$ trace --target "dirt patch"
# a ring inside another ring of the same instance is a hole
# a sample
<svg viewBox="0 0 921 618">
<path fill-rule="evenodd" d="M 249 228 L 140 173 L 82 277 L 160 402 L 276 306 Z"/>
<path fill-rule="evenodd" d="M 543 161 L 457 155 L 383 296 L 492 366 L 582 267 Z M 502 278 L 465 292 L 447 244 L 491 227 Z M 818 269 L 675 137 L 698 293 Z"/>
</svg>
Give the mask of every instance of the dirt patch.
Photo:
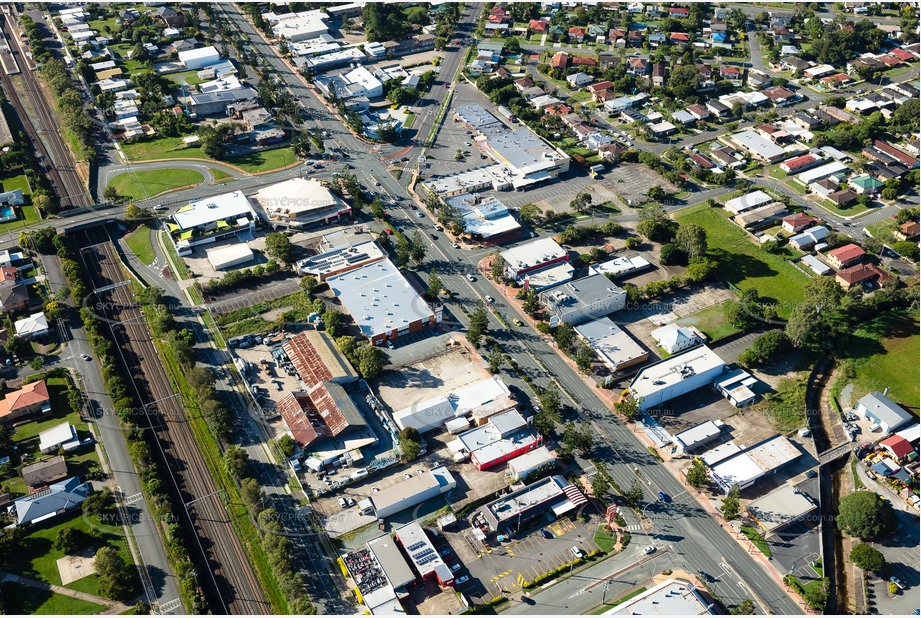
<svg viewBox="0 0 921 618">
<path fill-rule="evenodd" d="M 471 356 L 464 346 L 452 347 L 449 351 L 401 367 L 397 370 L 386 370 L 378 379 L 378 397 L 395 412 L 416 403 L 424 401 L 453 391 L 473 382 L 486 378 L 488 374 L 480 364 L 471 362 Z"/>
<path fill-rule="evenodd" d="M 89 547 L 78 554 L 64 556 L 57 560 L 57 566 L 61 579 L 62 585 L 66 585 L 83 578 L 96 573 L 94 562 L 95 556 L 95 550 Z"/>
</svg>

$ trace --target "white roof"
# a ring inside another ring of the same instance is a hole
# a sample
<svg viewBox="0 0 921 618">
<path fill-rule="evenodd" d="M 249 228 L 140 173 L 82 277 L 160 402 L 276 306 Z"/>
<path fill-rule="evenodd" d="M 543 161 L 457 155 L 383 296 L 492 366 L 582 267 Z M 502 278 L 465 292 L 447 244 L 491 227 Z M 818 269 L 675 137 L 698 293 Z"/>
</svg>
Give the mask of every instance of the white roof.
<svg viewBox="0 0 921 618">
<path fill-rule="evenodd" d="M 538 239 L 526 244 L 508 249 L 500 254 L 508 267 L 512 268 L 516 272 L 566 256 L 567 252 L 555 241 L 550 237 Z"/>
<path fill-rule="evenodd" d="M 910 442 L 918 441 L 921 436 L 921 424 L 916 424 L 897 432 L 897 435 Z"/>
<path fill-rule="evenodd" d="M 279 213 L 294 215 L 332 207 L 340 203 L 338 198 L 326 187 L 314 179 L 294 178 L 261 189 L 255 196 L 256 201 L 269 213 Z"/>
<path fill-rule="evenodd" d="M 324 20 L 329 19 L 328 15 L 324 12 L 320 10 L 311 10 L 298 13 L 279 16 L 272 27 L 273 32 L 276 36 L 288 38 L 303 38 L 312 35 L 318 35 L 328 31 L 328 27 Z"/>
<path fill-rule="evenodd" d="M 191 202 L 173 215 L 173 219 L 179 226 L 181 230 L 187 230 L 212 223 L 221 220 L 234 219 L 247 215 L 255 219 L 256 215 L 247 197 L 240 191 L 233 192 L 205 198 Z"/>
<path fill-rule="evenodd" d="M 815 181 L 823 179 L 840 172 L 844 172 L 849 169 L 847 165 L 839 161 L 835 161 L 801 173 L 797 175 L 798 180 L 804 184 L 808 185 Z"/>
<path fill-rule="evenodd" d="M 679 447 L 683 449 L 693 449 L 696 445 L 700 444 L 721 433 L 721 426 L 716 424 L 713 420 L 709 420 L 674 435 L 674 437 Z"/>
<path fill-rule="evenodd" d="M 434 316 L 433 311 L 403 276 L 390 260 L 382 260 L 343 274 L 328 278 L 327 283 L 343 304 L 365 337 L 371 338 L 382 333 L 409 328 L 410 324 L 418 320 L 427 321 Z"/>
<path fill-rule="evenodd" d="M 545 445 L 523 454 L 508 461 L 508 470 L 519 475 L 526 473 L 538 467 L 550 462 L 555 462 L 556 458 Z"/>
<path fill-rule="evenodd" d="M 805 70 L 804 75 L 811 77 L 820 77 L 837 71 L 834 67 L 828 64 L 822 64 Z"/>
<path fill-rule="evenodd" d="M 607 317 L 585 323 L 575 327 L 576 332 L 586 340 L 590 346 L 601 358 L 603 362 L 611 368 L 615 368 L 648 355 L 645 349 L 633 340 L 631 336 Z"/>
<path fill-rule="evenodd" d="M 205 93 L 238 89 L 244 86 L 236 75 L 226 75 L 226 76 L 207 82 L 200 83 L 198 87 L 200 92 Z"/>
<path fill-rule="evenodd" d="M 366 90 L 373 90 L 382 86 L 381 81 L 376 77 L 364 66 L 360 66 L 342 75 L 349 84 L 358 84 Z"/>
<path fill-rule="evenodd" d="M 615 277 L 650 267 L 650 262 L 639 256 L 629 257 L 619 256 L 608 261 L 588 267 L 591 274 L 610 274 Z"/>
<path fill-rule="evenodd" d="M 206 252 L 207 258 L 215 269 L 220 269 L 227 265 L 237 263 L 244 258 L 253 259 L 253 250 L 245 243 L 235 243 L 230 245 L 213 249 L 208 249 Z"/>
<path fill-rule="evenodd" d="M 653 133 L 662 133 L 676 130 L 675 125 L 667 121 L 662 122 L 650 125 L 649 128 Z"/>
<path fill-rule="evenodd" d="M 824 275 L 833 272 L 831 268 L 819 260 L 815 256 L 807 255 L 802 258 L 802 262 L 804 263 L 817 274 Z"/>
<path fill-rule="evenodd" d="M 67 442 L 75 438 L 75 428 L 68 422 L 64 422 L 39 433 L 40 450 L 46 450 Z"/>
<path fill-rule="evenodd" d="M 179 61 L 185 64 L 190 60 L 196 60 L 204 58 L 220 58 L 220 54 L 216 48 L 212 46 L 207 46 L 205 47 L 195 48 L 178 52 L 177 56 Z"/>
<path fill-rule="evenodd" d="M 631 384 L 631 388 L 641 398 L 684 381 L 688 375 L 702 374 L 724 366 L 725 363 L 722 358 L 705 345 L 701 345 L 644 368 L 634 379 Z"/>
<path fill-rule="evenodd" d="M 689 112 L 684 110 L 679 110 L 672 113 L 672 118 L 676 121 L 685 124 L 691 123 L 696 121 L 696 117 Z"/>
<path fill-rule="evenodd" d="M 703 453 L 700 457 L 707 465 L 712 467 L 721 461 L 742 451 L 741 447 L 730 441 L 713 448 Z"/>
<path fill-rule="evenodd" d="M 669 579 L 603 613 L 603 615 L 684 616 L 712 614 L 711 607 L 689 582 L 676 579 Z"/>
<path fill-rule="evenodd" d="M 735 214 L 737 214 L 773 201 L 773 198 L 763 191 L 758 190 L 736 198 L 729 200 L 725 203 L 725 209 Z"/>
<path fill-rule="evenodd" d="M 39 312 L 15 321 L 14 328 L 16 335 L 25 336 L 36 333 L 41 333 L 48 330 L 48 322 L 44 312 Z"/>
<path fill-rule="evenodd" d="M 703 338 L 697 329 L 690 326 L 681 326 L 676 323 L 672 323 L 654 330 L 649 334 L 659 345 L 667 349 L 673 349 L 689 340 Z"/>
<path fill-rule="evenodd" d="M 764 475 L 800 457 L 800 451 L 784 436 L 778 435 L 735 456 L 724 460 L 712 468 L 713 475 L 719 479 L 725 488 L 730 488 L 735 482 L 744 487 Z"/>
<path fill-rule="evenodd" d="M 500 376 L 494 376 L 465 386 L 453 392 L 438 396 L 425 401 L 415 403 L 393 414 L 393 419 L 399 428 L 412 427 L 420 429 L 439 425 L 448 420 L 476 412 L 504 411 L 513 406 L 514 402 L 511 398 L 509 389 Z M 492 410 L 483 410 L 483 408 L 495 408 Z"/>
<path fill-rule="evenodd" d="M 746 508 L 750 515 L 769 533 L 776 529 L 794 521 L 816 509 L 817 505 L 804 493 L 793 485 L 785 484 L 768 494 L 749 503 Z"/>
</svg>

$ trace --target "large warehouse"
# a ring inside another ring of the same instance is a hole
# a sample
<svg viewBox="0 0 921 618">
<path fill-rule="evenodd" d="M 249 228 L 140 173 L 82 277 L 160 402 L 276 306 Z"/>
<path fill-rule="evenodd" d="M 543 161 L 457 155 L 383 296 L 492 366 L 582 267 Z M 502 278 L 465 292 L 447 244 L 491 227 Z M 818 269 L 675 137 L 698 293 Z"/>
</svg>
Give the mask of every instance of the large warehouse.
<svg viewBox="0 0 921 618">
<path fill-rule="evenodd" d="M 729 492 L 733 485 L 737 483 L 742 490 L 754 485 L 762 477 L 773 474 L 783 467 L 799 458 L 801 453 L 789 439 L 784 436 L 778 435 L 766 440 L 761 443 L 724 460 L 711 468 L 711 477 L 725 493 Z"/>
<path fill-rule="evenodd" d="M 382 260 L 345 273 L 329 277 L 327 283 L 367 339 L 374 345 L 382 345 L 387 341 L 415 332 L 441 322 L 441 306 L 437 304 L 434 310 L 409 283 L 390 260 Z"/>
<path fill-rule="evenodd" d="M 383 488 L 378 492 L 372 494 L 370 498 L 376 517 L 381 519 L 417 505 L 429 499 L 446 493 L 456 488 L 456 482 L 451 473 L 443 465 L 427 471 L 418 472 L 410 478 Z"/>
<path fill-rule="evenodd" d="M 421 402 L 416 403 L 393 414 L 393 420 L 400 430 L 411 426 L 422 433 L 443 427 L 446 422 L 468 415 L 473 416 L 477 424 L 492 416 L 515 408 L 517 404 L 507 386 L 499 375 L 472 383 L 449 393 Z"/>
<path fill-rule="evenodd" d="M 532 520 L 551 511 L 556 518 L 574 510 L 588 501 L 575 485 L 571 484 L 562 476 L 556 475 L 538 481 L 508 494 L 482 507 L 481 511 L 488 525 L 493 532 L 514 527 L 518 528 L 527 524 Z"/>
<path fill-rule="evenodd" d="M 514 482 L 523 482 L 535 474 L 556 468 L 557 464 L 556 458 L 545 445 L 510 460 L 507 467 L 506 476 Z"/>
<path fill-rule="evenodd" d="M 746 510 L 751 518 L 756 521 L 763 530 L 766 536 L 772 536 L 784 527 L 801 519 L 816 510 L 818 506 L 816 502 L 800 488 L 789 484 L 785 484 L 766 495 L 753 501 L 746 506 Z"/>
<path fill-rule="evenodd" d="M 245 243 L 237 243 L 213 249 L 206 250 L 207 259 L 215 270 L 224 270 L 248 263 L 255 259 L 254 251 Z"/>
<path fill-rule="evenodd" d="M 630 387 L 635 397 L 640 398 L 640 410 L 646 410 L 711 383 L 726 370 L 727 366 L 720 357 L 706 346 L 701 345 L 643 368 L 632 381 Z"/>
</svg>

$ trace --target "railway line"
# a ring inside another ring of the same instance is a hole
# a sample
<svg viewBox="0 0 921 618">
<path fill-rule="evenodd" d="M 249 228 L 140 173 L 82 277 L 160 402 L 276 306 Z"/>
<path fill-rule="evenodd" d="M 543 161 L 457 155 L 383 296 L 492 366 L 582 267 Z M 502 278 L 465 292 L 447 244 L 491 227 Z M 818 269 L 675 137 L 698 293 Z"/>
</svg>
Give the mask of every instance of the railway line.
<svg viewBox="0 0 921 618">
<path fill-rule="evenodd" d="M 155 436 L 154 452 L 160 457 L 172 494 L 180 500 L 177 512 L 182 528 L 195 534 L 189 549 L 196 570 L 198 581 L 205 593 L 211 612 L 215 614 L 268 614 L 272 612 L 235 531 L 221 495 L 210 474 L 188 422 L 179 396 L 173 392 L 141 312 L 124 280 L 120 263 L 110 239 L 102 227 L 73 233 L 84 267 L 95 291 L 111 337 L 118 347 L 120 360 L 131 379 L 136 396 L 145 413 L 141 416 Z"/>
<path fill-rule="evenodd" d="M 22 70 L 15 74 L 23 85 L 17 86 L 8 70 L 0 72 L 4 92 L 17 114 L 36 153 L 42 172 L 50 178 L 61 209 L 91 205 L 92 200 L 76 168 L 73 158 L 60 133 L 60 124 L 54 114 L 36 75 L 29 69 L 21 47 L 18 29 L 14 26 L 12 16 L 4 12 L 0 27 L 8 43 L 8 59 L 3 68 L 8 64 Z M 30 103 L 31 111 L 23 104 L 27 99 Z"/>
</svg>

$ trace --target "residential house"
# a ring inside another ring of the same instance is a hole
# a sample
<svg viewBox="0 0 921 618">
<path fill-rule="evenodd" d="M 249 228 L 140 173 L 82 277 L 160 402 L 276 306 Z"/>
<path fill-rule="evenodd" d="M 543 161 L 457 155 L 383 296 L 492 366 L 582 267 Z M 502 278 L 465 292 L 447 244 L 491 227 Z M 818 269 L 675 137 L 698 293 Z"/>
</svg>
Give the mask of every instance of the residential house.
<svg viewBox="0 0 921 618">
<path fill-rule="evenodd" d="M 52 410 L 49 393 L 45 380 L 40 380 L 26 385 L 17 390 L 6 394 L 0 402 L 0 422 L 6 423 L 11 422 L 26 416 L 39 413 L 46 414 Z"/>
<path fill-rule="evenodd" d="M 38 312 L 14 322 L 14 329 L 16 336 L 31 340 L 39 339 L 47 335 L 49 330 L 48 320 L 43 312 Z"/>
<path fill-rule="evenodd" d="M 619 163 L 621 155 L 628 149 L 615 142 L 613 142 L 600 146 L 598 149 L 598 155 L 606 160 L 615 163 Z"/>
<path fill-rule="evenodd" d="M 856 124 L 860 122 L 860 118 L 843 109 L 828 106 L 820 109 L 825 113 L 841 122 L 846 122 L 850 124 Z"/>
<path fill-rule="evenodd" d="M 582 56 L 573 56 L 570 61 L 571 66 L 575 66 L 592 67 L 597 66 L 597 61 L 593 58 Z"/>
<path fill-rule="evenodd" d="M 744 159 L 740 157 L 737 158 L 735 151 L 728 147 L 722 146 L 723 147 L 712 148 L 709 154 L 712 158 L 720 162 L 724 166 L 728 168 L 735 169 L 744 166 Z"/>
<path fill-rule="evenodd" d="M 838 270 L 848 267 L 861 261 L 865 254 L 862 248 L 854 243 L 851 243 L 825 253 L 825 260 L 833 267 Z"/>
<path fill-rule="evenodd" d="M 689 17 L 689 8 L 685 7 L 678 7 L 674 6 L 668 8 L 668 16 L 679 19 L 683 19 Z"/>
<path fill-rule="evenodd" d="M 586 31 L 580 27 L 571 27 L 568 31 L 569 42 L 581 43 L 586 35 Z"/>
<path fill-rule="evenodd" d="M 808 185 L 811 192 L 816 195 L 820 196 L 824 198 L 833 193 L 839 190 L 839 184 L 833 175 L 832 177 L 826 178 L 813 182 Z"/>
<path fill-rule="evenodd" d="M 534 86 L 534 82 L 528 77 L 524 77 L 513 81 L 513 84 L 519 92 L 523 91 Z"/>
<path fill-rule="evenodd" d="M 839 207 L 846 207 L 853 203 L 857 198 L 857 194 L 850 189 L 844 189 L 828 194 L 825 198 Z"/>
<path fill-rule="evenodd" d="M 894 230 L 893 234 L 896 239 L 900 241 L 906 241 L 916 239 L 921 231 L 921 225 L 916 221 L 909 221 L 900 225 L 898 230 Z"/>
<path fill-rule="evenodd" d="M 873 287 L 881 287 L 894 278 L 875 264 L 864 263 L 837 271 L 835 278 L 839 285 L 848 290 L 857 285 Z"/>
<path fill-rule="evenodd" d="M 876 139 L 872 145 L 877 149 L 897 159 L 911 170 L 919 167 L 919 160 L 885 141 Z"/>
<path fill-rule="evenodd" d="M 64 456 L 59 455 L 46 460 L 22 467 L 21 474 L 24 484 L 31 490 L 43 487 L 67 477 L 68 471 L 67 464 Z"/>
<path fill-rule="evenodd" d="M 710 111 L 704 106 L 699 104 L 693 104 L 688 106 L 687 110 L 695 119 L 700 120 L 704 120 L 710 117 Z"/>
<path fill-rule="evenodd" d="M 685 110 L 678 110 L 671 114 L 673 120 L 685 126 L 690 125 L 696 123 L 697 119 L 691 114 Z"/>
<path fill-rule="evenodd" d="M 666 82 L 666 64 L 663 62 L 657 62 L 652 64 L 651 77 L 653 86 L 664 86 Z"/>
<path fill-rule="evenodd" d="M 829 233 L 828 228 L 820 225 L 807 229 L 803 232 L 789 239 L 790 245 L 802 251 L 805 251 L 824 241 L 827 237 Z"/>
<path fill-rule="evenodd" d="M 702 90 L 708 89 L 714 86 L 715 82 L 713 78 L 713 74 L 712 67 L 709 65 L 701 63 L 697 63 L 696 66 L 700 75 L 700 83 L 699 88 Z"/>
<path fill-rule="evenodd" d="M 642 32 L 638 30 L 629 30 L 627 37 L 627 46 L 632 47 L 638 47 L 642 46 L 644 37 Z"/>
<path fill-rule="evenodd" d="M 591 83 L 594 79 L 592 76 L 582 72 L 578 72 L 567 76 L 566 80 L 572 88 L 579 89 Z"/>
<path fill-rule="evenodd" d="M 837 73 L 837 74 L 826 76 L 820 79 L 823 85 L 835 89 L 847 86 L 851 84 L 853 80 L 846 73 Z"/>
<path fill-rule="evenodd" d="M 565 52 L 557 52 L 553 57 L 551 61 L 551 68 L 556 69 L 564 69 L 568 67 L 569 61 L 569 55 Z"/>
<path fill-rule="evenodd" d="M 654 330 L 650 334 L 659 346 L 670 354 L 675 354 L 694 346 L 706 342 L 706 336 L 700 331 L 692 326 L 682 326 L 675 323 L 672 323 Z"/>
<path fill-rule="evenodd" d="M 712 114 L 720 118 L 727 116 L 731 113 L 731 109 L 726 105 L 716 100 L 711 100 L 706 103 L 706 107 L 710 112 Z"/>
<path fill-rule="evenodd" d="M 782 70 L 787 70 L 792 71 L 795 75 L 800 74 L 809 69 L 813 65 L 808 61 L 804 60 L 795 56 L 787 56 L 789 57 L 782 58 L 780 64 Z"/>
<path fill-rule="evenodd" d="M 791 234 L 799 232 L 817 221 L 814 217 L 802 212 L 801 212 L 786 216 L 782 220 L 782 226 L 783 230 Z"/>
<path fill-rule="evenodd" d="M 794 174 L 808 169 L 817 165 L 824 160 L 812 154 L 806 154 L 788 159 L 780 163 L 779 167 L 788 174 Z"/>
<path fill-rule="evenodd" d="M 588 85 L 586 89 L 592 96 L 593 99 L 597 102 L 601 103 L 604 101 L 601 101 L 597 98 L 600 93 L 607 91 L 613 88 L 613 82 L 609 81 L 604 81 Z"/>
<path fill-rule="evenodd" d="M 762 91 L 762 94 L 770 100 L 774 106 L 779 107 L 788 105 L 794 102 L 796 98 L 795 93 L 785 87 L 779 86 L 766 89 Z"/>
<path fill-rule="evenodd" d="M 771 84 L 771 77 L 766 73 L 753 69 L 749 69 L 747 79 L 748 86 L 752 88 L 762 88 Z"/>
<path fill-rule="evenodd" d="M 649 64 L 645 58 L 632 57 L 627 59 L 627 67 L 626 72 L 631 75 L 638 76 L 646 76 L 649 71 Z"/>
<path fill-rule="evenodd" d="M 788 44 L 794 41 L 795 36 L 789 28 L 785 27 L 777 27 L 772 29 L 772 34 L 775 45 L 781 45 Z"/>
<path fill-rule="evenodd" d="M 43 521 L 72 510 L 78 508 L 92 491 L 90 483 L 82 482 L 77 476 L 71 478 L 51 485 L 47 489 L 16 500 L 14 507 L 17 525 L 22 526 Z"/>
<path fill-rule="evenodd" d="M 546 21 L 539 19 L 530 19 L 528 27 L 529 35 L 533 35 L 544 34 L 547 30 L 549 23 Z"/>
<path fill-rule="evenodd" d="M 180 12 L 168 6 L 162 6 L 154 9 L 153 16 L 171 28 L 181 28 L 184 24 L 184 15 Z"/>
<path fill-rule="evenodd" d="M 601 68 L 606 69 L 611 68 L 615 66 L 620 62 L 619 57 L 610 52 L 600 52 L 598 55 L 598 63 Z"/>
<path fill-rule="evenodd" d="M 9 313 L 17 312 L 27 310 L 30 304 L 30 298 L 27 286 L 18 281 L 4 281 L 0 283 L 0 310 Z"/>
<path fill-rule="evenodd" d="M 794 115 L 792 119 L 793 123 L 809 131 L 813 131 L 819 129 L 823 123 L 820 119 L 809 115 L 805 113 L 799 112 Z"/>
<path fill-rule="evenodd" d="M 667 39 L 666 35 L 663 33 L 652 33 L 648 35 L 648 40 L 650 47 L 658 47 L 658 46 L 666 43 Z"/>
<path fill-rule="evenodd" d="M 716 167 L 715 163 L 709 159 L 705 156 L 700 154 L 692 154 L 690 157 L 690 161 L 703 169 L 712 169 Z"/>
<path fill-rule="evenodd" d="M 690 43 L 691 39 L 689 33 L 677 32 L 670 32 L 668 39 L 669 43 L 673 45 L 682 45 Z"/>
</svg>

